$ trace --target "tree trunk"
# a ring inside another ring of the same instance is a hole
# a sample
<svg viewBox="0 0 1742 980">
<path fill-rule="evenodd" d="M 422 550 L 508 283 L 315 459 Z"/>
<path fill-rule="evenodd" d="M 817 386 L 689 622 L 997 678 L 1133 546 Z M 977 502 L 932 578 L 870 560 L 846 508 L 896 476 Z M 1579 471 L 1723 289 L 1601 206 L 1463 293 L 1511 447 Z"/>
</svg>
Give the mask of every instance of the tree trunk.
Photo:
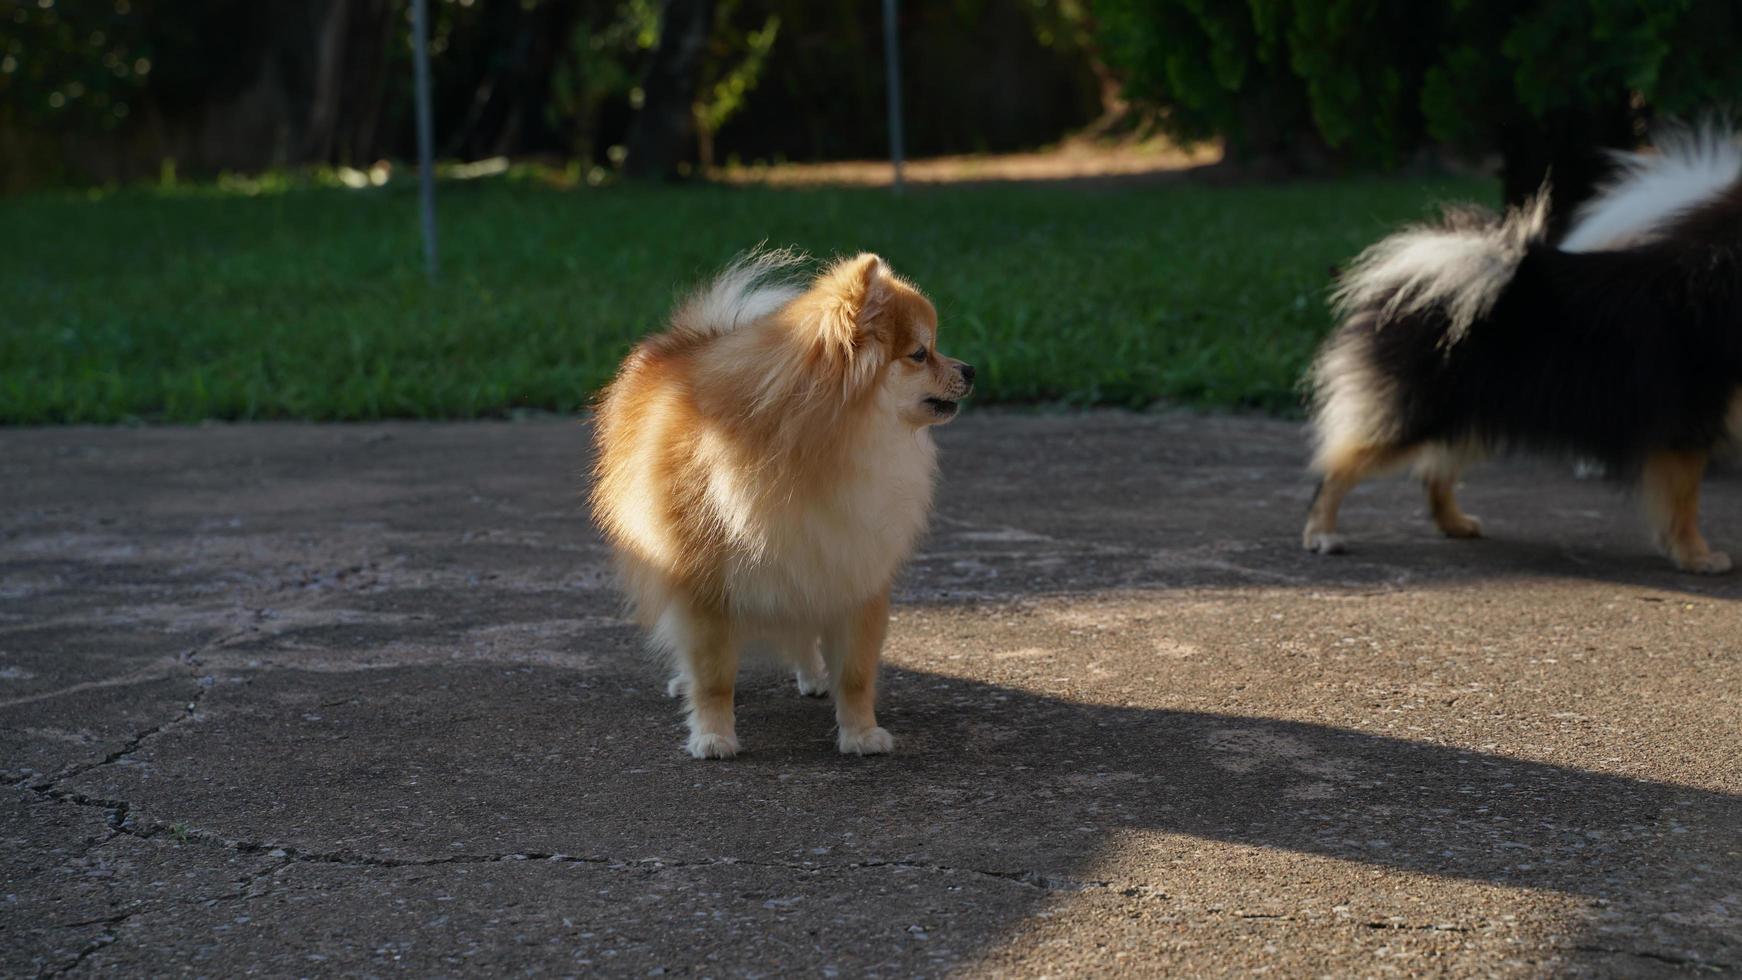
<svg viewBox="0 0 1742 980">
<path fill-rule="evenodd" d="M 310 162 L 326 163 L 331 156 L 336 138 L 342 86 L 346 27 L 350 19 L 350 0 L 332 0 L 322 20 L 316 50 L 314 92 L 305 127 L 301 159 Z"/>
<path fill-rule="evenodd" d="M 486 35 L 495 39 L 496 57 L 475 84 L 469 108 L 441 150 L 442 155 L 474 158 L 512 154 L 526 143 L 538 144 L 540 115 L 549 97 L 551 80 L 583 15 L 602 6 L 573 0 L 549 0 L 531 9 L 519 4 L 489 9 L 500 19 L 484 26 Z"/>
<path fill-rule="evenodd" d="M 677 174 L 678 164 L 692 160 L 696 151 L 694 105 L 700 60 L 713 20 L 713 0 L 666 0 L 662 14 L 660 39 L 643 86 L 644 102 L 629 131 L 626 148 L 625 173 L 630 177 L 670 179 Z"/>
<path fill-rule="evenodd" d="M 379 113 L 388 91 L 392 46 L 405 38 L 402 9 L 392 0 L 333 0 L 320 17 L 312 69 L 313 92 L 301 142 L 301 160 L 308 163 L 365 165 L 372 161 L 381 146 Z"/>
</svg>

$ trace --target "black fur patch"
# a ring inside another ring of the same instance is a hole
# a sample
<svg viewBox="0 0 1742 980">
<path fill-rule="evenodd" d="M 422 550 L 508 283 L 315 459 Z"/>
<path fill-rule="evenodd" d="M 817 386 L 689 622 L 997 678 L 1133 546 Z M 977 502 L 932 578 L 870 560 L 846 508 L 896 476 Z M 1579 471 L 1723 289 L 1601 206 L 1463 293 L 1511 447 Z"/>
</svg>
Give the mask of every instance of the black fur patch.
<svg viewBox="0 0 1742 980">
<path fill-rule="evenodd" d="M 1677 221 L 1653 242 L 1613 252 L 1564 253 L 1544 244 L 1531 245 L 1491 309 L 1453 340 L 1448 317 L 1438 307 L 1381 321 L 1382 303 L 1350 314 L 1329 342 L 1351 352 L 1379 376 L 1400 447 L 1425 442 L 1474 442 L 1492 451 L 1526 450 L 1600 459 L 1615 476 L 1634 475 L 1652 450 L 1709 450 L 1726 439 L 1726 416 L 1742 382 L 1742 188 L 1741 184 Z"/>
</svg>

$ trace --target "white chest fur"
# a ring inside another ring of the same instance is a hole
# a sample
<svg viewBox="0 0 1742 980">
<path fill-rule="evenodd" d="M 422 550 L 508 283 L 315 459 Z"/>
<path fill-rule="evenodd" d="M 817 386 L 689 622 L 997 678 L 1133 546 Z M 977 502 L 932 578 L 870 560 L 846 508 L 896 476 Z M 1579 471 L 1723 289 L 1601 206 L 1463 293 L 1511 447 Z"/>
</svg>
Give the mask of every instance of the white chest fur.
<svg viewBox="0 0 1742 980">
<path fill-rule="evenodd" d="M 909 556 L 928 518 L 936 469 L 936 453 L 929 432 L 891 420 L 863 429 L 837 472 L 818 493 L 781 499 L 747 492 L 740 479 L 722 471 L 712 483 L 709 497 L 729 529 L 733 545 L 728 557 L 725 583 L 728 600 L 739 615 L 773 625 L 820 624 L 836 617 L 882 590 Z"/>
</svg>

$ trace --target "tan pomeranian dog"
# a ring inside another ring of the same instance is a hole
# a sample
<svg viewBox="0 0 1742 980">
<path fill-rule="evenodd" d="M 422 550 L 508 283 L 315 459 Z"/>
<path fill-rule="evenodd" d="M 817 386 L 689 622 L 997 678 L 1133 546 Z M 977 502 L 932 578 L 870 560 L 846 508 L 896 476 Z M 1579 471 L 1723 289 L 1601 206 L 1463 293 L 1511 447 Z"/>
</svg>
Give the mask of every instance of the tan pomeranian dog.
<svg viewBox="0 0 1742 980">
<path fill-rule="evenodd" d="M 739 259 L 677 308 L 666 331 L 643 340 L 630 354 L 597 405 L 593 513 L 614 550 L 624 590 L 655 649 L 673 658 L 672 695 L 686 697 L 689 753 L 698 759 L 735 756 L 734 683 L 744 649 L 770 649 L 794 668 L 801 693 L 834 695 L 841 753 L 889 753 L 894 740 L 875 720 L 876 675 L 887 624 L 891 583 L 927 522 L 936 470 L 930 426 L 950 421 L 973 386 L 974 368 L 937 352 L 937 313 L 926 298 L 873 253 L 835 262 L 803 286 L 793 279 L 803 258 L 788 252 L 753 252 Z"/>
</svg>

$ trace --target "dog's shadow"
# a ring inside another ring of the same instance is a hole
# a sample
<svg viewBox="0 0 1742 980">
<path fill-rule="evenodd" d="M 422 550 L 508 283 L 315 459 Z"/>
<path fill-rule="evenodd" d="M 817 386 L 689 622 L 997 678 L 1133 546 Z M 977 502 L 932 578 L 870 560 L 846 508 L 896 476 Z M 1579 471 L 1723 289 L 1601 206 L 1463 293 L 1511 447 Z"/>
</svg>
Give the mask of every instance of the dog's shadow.
<svg viewBox="0 0 1742 980">
<path fill-rule="evenodd" d="M 250 853 L 295 852 L 316 863 L 434 865 L 568 854 L 580 869 L 686 867 L 686 888 L 734 889 L 632 925 L 645 942 L 675 963 L 698 953 L 675 937 L 704 913 L 741 930 L 764 930 L 825 963 L 879 954 L 865 937 L 914 923 L 902 901 L 935 911 L 930 949 L 973 958 L 997 953 L 1083 892 L 1117 903 L 1160 892 L 1185 916 L 1232 899 L 1282 914 L 1329 904 L 1315 877 L 1377 916 L 1420 911 L 1423 920 L 1382 927 L 1480 929 L 1520 891 L 1571 896 L 1576 938 L 1554 949 L 1577 964 L 1633 974 L 1671 962 L 1732 968 L 1741 962 L 1742 798 L 1732 790 L 1735 773 L 1713 772 L 1703 788 L 1522 758 L 1542 751 L 1513 745 L 1478 751 L 1341 727 L 1233 714 L 1097 704 L 989 682 L 893 666 L 886 668 L 879 717 L 898 739 L 894 757 L 843 758 L 833 748 L 831 703 L 799 696 L 787 676 L 748 673 L 736 703 L 745 755 L 727 761 L 693 761 L 682 752 L 681 713 L 652 671 L 632 660 L 635 632 L 626 625 L 599 639 L 613 653 L 588 669 L 492 664 L 379 668 L 333 675 L 283 668 L 211 694 L 198 715 L 140 753 L 138 765 L 102 767 L 72 787 L 94 798 L 130 800 L 141 826 L 191 825 L 214 838 L 251 840 Z M 547 885 L 581 911 L 601 881 L 558 874 Z M 801 916 L 763 905 L 806 895 Z M 1473 897 L 1464 882 L 1506 891 L 1492 900 Z M 282 804 L 305 797 L 322 786 L 315 811 Z M 1435 895 L 1417 876 L 1460 883 Z M 846 947 L 816 946 L 817 930 L 828 931 Z M 247 752 L 212 752 L 217 735 Z M 1500 934 L 1480 939 L 1484 951 L 1509 941 Z"/>
<path fill-rule="evenodd" d="M 890 668 L 885 673 L 884 721 L 900 740 L 898 757 L 842 761 L 817 731 L 818 711 L 799 710 L 768 680 L 741 697 L 740 729 L 751 752 L 736 761 L 695 773 L 703 783 L 731 774 L 731 781 L 784 772 L 767 818 L 798 822 L 793 843 L 838 844 L 844 832 L 864 857 L 979 870 L 1037 883 L 1093 880 L 1123 832 L 1162 832 L 1411 872 L 1577 896 L 1609 922 L 1623 921 L 1656 938 L 1647 955 L 1705 965 L 1742 964 L 1737 901 L 1742 892 L 1742 796 L 1721 792 L 1320 725 L 1223 714 L 1094 705 L 930 673 Z"/>
<path fill-rule="evenodd" d="M 1576 503 L 1606 503 L 1603 513 L 1569 506 L 1541 521 L 1528 520 L 1528 509 L 1501 498 L 1523 495 L 1519 490 L 1475 496 L 1479 504 L 1492 505 L 1496 517 L 1479 540 L 1447 540 L 1430 527 L 1412 488 L 1382 484 L 1358 489 L 1344 525 L 1350 539 L 1347 552 L 1326 556 L 1302 550 L 1294 507 L 1270 508 L 1236 528 L 1246 535 L 1227 535 L 1222 528 L 1198 535 L 1191 527 L 1215 527 L 1196 513 L 1174 517 L 1175 526 L 1071 523 L 1054 539 L 1024 529 L 1045 523 L 1031 513 L 1012 514 L 1009 523 L 975 522 L 944 513 L 898 592 L 898 603 L 954 604 L 984 598 L 1082 594 L 1113 590 L 1226 589 L 1277 587 L 1356 590 L 1448 587 L 1561 579 L 1658 590 L 1728 602 L 1742 601 L 1742 572 L 1706 576 L 1678 571 L 1645 540 L 1650 536 L 1610 498 L 1583 487 Z M 1742 560 L 1742 509 L 1727 495 L 1713 499 L 1709 519 L 1714 547 Z"/>
</svg>

